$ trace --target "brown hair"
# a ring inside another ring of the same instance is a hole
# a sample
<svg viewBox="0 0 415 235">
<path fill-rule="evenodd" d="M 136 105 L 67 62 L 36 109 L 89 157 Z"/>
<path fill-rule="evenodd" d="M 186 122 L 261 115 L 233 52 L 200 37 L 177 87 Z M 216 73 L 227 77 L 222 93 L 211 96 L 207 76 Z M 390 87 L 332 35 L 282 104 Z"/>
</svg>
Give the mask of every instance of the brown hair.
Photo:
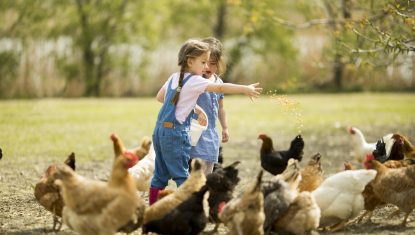
<svg viewBox="0 0 415 235">
<path fill-rule="evenodd" d="M 182 46 L 179 52 L 178 57 L 178 64 L 180 67 L 180 74 L 178 86 L 175 94 L 171 101 L 175 106 L 179 100 L 179 96 L 183 85 L 184 72 L 185 73 L 188 68 L 188 63 L 187 63 L 189 58 L 195 58 L 200 56 L 205 53 L 210 51 L 210 49 L 209 44 L 206 43 L 199 40 L 194 39 L 190 39 L 185 42 Z"/>
<path fill-rule="evenodd" d="M 222 74 L 224 73 L 226 69 L 226 65 L 223 59 L 223 46 L 222 44 L 217 38 L 213 37 L 209 37 L 202 40 L 202 41 L 209 44 L 211 53 L 210 56 L 210 61 L 215 61 L 213 62 L 217 63 L 218 69 L 218 75 Z"/>
</svg>

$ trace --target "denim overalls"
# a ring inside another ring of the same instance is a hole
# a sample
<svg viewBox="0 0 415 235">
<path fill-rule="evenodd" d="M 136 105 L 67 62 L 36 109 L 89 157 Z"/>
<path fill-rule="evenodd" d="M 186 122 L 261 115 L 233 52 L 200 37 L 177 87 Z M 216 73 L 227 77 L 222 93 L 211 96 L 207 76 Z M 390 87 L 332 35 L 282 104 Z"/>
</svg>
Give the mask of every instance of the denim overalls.
<svg viewBox="0 0 415 235">
<path fill-rule="evenodd" d="M 196 146 L 192 147 L 191 154 L 191 158 L 198 157 L 205 161 L 212 163 L 218 162 L 219 148 L 219 137 L 218 133 L 216 129 L 216 121 L 218 117 L 219 99 L 223 99 L 224 96 L 223 93 L 209 92 L 204 92 L 198 97 L 197 104 L 204 110 L 208 117 L 208 126 L 207 130 L 203 131 L 201 136 Z M 220 79 L 216 78 L 214 83 L 223 83 Z"/>
<path fill-rule="evenodd" d="M 175 116 L 176 106 L 170 102 L 177 90 L 171 88 L 173 78 L 170 81 L 166 89 L 166 93 L 163 105 L 159 113 L 155 129 L 153 135 L 153 142 L 156 155 L 155 162 L 155 168 L 153 177 L 151 183 L 151 188 L 164 188 L 168 183 L 168 179 L 173 179 L 176 183 L 178 187 L 186 180 L 189 174 L 189 165 L 191 145 L 189 133 L 190 123 L 193 114 L 193 110 L 187 117 L 183 124 L 181 124 L 177 121 Z M 192 75 L 188 75 L 183 81 L 183 87 L 189 79 Z"/>
</svg>

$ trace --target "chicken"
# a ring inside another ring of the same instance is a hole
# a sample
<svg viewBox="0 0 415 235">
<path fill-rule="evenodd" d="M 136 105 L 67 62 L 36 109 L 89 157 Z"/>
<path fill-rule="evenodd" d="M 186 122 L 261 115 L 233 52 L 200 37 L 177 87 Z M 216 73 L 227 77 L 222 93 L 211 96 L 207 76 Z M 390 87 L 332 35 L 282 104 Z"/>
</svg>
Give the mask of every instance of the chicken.
<svg viewBox="0 0 415 235">
<path fill-rule="evenodd" d="M 372 160 L 371 164 L 376 171 L 377 171 L 377 175 L 373 182 L 373 190 L 378 198 L 384 202 L 393 204 L 397 206 L 401 211 L 405 212 L 405 216 L 403 222 L 402 220 L 402 225 L 406 226 L 407 219 L 409 215 L 415 207 L 415 165 L 413 165 L 406 167 L 394 169 L 388 168 L 376 160 Z"/>
<path fill-rule="evenodd" d="M 55 182 L 61 189 L 61 194 L 65 204 L 62 214 L 64 223 L 70 228 L 78 233 L 87 235 L 92 234 L 97 234 L 101 235 L 114 234 L 121 227 L 129 222 L 136 212 L 140 205 L 144 206 L 144 201 L 137 196 L 133 179 L 128 173 L 128 169 L 138 162 L 138 157 L 133 153 L 126 151 L 115 158 L 111 174 L 108 182 L 98 181 L 86 178 L 77 174 L 69 166 L 58 166 L 56 175 L 57 179 Z"/>
<path fill-rule="evenodd" d="M 3 155 L 2 149 L 0 147 L 0 161 L 2 159 Z"/>
<path fill-rule="evenodd" d="M 314 198 L 310 192 L 304 191 L 306 192 L 301 192 L 289 206 L 288 209 L 282 216 L 274 225 L 274 230 L 282 234 L 292 234 L 297 235 L 310 234 L 312 231 L 317 229 L 319 225 L 320 215 L 320 209 L 317 204 Z"/>
<path fill-rule="evenodd" d="M 296 136 L 291 142 L 289 149 L 284 151 L 276 151 L 273 147 L 273 143 L 271 138 L 264 134 L 261 134 L 257 137 L 263 141 L 260 151 L 261 165 L 263 169 L 274 175 L 282 173 L 285 169 L 287 165 L 288 160 L 291 158 L 298 159 L 296 160 L 301 161 L 303 155 L 304 143 L 303 139 L 302 139 L 301 135 Z"/>
<path fill-rule="evenodd" d="M 365 136 L 363 134 L 361 130 L 360 130 L 356 127 L 349 127 L 348 131 L 352 138 L 353 143 L 353 147 L 355 158 L 358 162 L 362 162 L 364 161 L 367 154 L 372 153 L 374 149 L 375 151 L 376 145 L 376 143 L 370 143 L 366 142 Z M 384 141 L 390 140 L 392 136 L 392 134 L 388 134 L 383 137 Z M 387 153 L 389 153 L 391 149 L 387 149 Z"/>
<path fill-rule="evenodd" d="M 147 192 L 149 189 L 151 180 L 155 166 L 155 154 L 154 147 L 152 144 L 150 147 L 149 153 L 133 167 L 129 169 L 129 173 L 133 176 L 137 190 L 143 192 Z"/>
<path fill-rule="evenodd" d="M 59 188 L 54 182 L 56 178 L 57 165 L 52 163 L 46 170 L 42 176 L 40 180 L 35 186 L 34 195 L 39 204 L 49 211 L 53 213 L 53 231 L 59 231 L 61 227 L 62 223 L 58 218 L 62 216 L 62 210 L 64 206 L 63 200 L 59 192 Z M 70 167 L 75 171 L 75 154 L 72 152 L 67 158 L 64 163 Z"/>
<path fill-rule="evenodd" d="M 157 220 L 162 218 L 170 211 L 177 206 L 182 202 L 189 198 L 193 193 L 199 191 L 206 181 L 206 178 L 204 174 L 204 163 L 200 158 L 195 158 L 192 162 L 192 170 L 189 176 L 185 182 L 172 193 L 164 197 L 146 209 L 145 213 L 144 224 L 146 224 L 150 221 Z"/>
<path fill-rule="evenodd" d="M 294 201 L 298 193 L 297 188 L 301 179 L 300 168 L 297 160 L 290 159 L 287 167 L 283 174 L 275 176 L 270 182 L 264 183 L 262 190 L 264 197 L 264 215 L 265 213 L 264 230 L 267 235 L 274 226 L 275 222 L 285 214 L 288 209 L 290 204 Z"/>
<path fill-rule="evenodd" d="M 232 199 L 224 206 L 222 210 L 219 214 L 219 218 L 229 229 L 229 235 L 261 235 L 264 233 L 263 229 L 263 225 L 265 218 L 264 211 L 263 213 L 264 203 L 263 194 L 261 190 L 261 183 L 263 172 L 262 170 L 258 173 L 257 180 L 244 191 L 240 197 Z"/>
<path fill-rule="evenodd" d="M 387 146 L 386 148 L 387 143 L 385 143 L 383 139 L 379 140 L 376 144 L 376 148 L 372 153 L 367 155 L 365 160 L 364 165 L 366 169 L 371 169 L 369 162 L 369 161 L 374 160 L 376 160 L 382 163 L 386 162 L 387 161 L 394 160 L 398 161 L 404 159 L 404 143 L 403 139 L 399 136 L 395 135 L 393 135 L 389 144 L 391 145 L 390 149 L 390 153 L 388 156 L 387 151 Z"/>
<path fill-rule="evenodd" d="M 113 133 L 110 137 L 113 142 L 113 145 L 115 157 L 119 156 L 120 153 L 127 151 L 134 153 L 138 158 L 139 161 L 143 159 L 145 156 L 149 154 L 151 145 L 152 145 L 152 142 L 150 138 L 146 136 L 142 138 L 140 146 L 130 149 L 127 150 L 119 137 Z"/>
<path fill-rule="evenodd" d="M 312 156 L 307 165 L 301 170 L 301 174 L 302 178 L 298 188 L 300 193 L 301 192 L 306 191 L 310 192 L 315 190 L 323 181 L 323 172 L 321 164 L 321 155 L 318 153 L 313 156 Z"/>
<path fill-rule="evenodd" d="M 348 162 L 344 162 L 344 170 L 354 170 L 355 168 L 352 163 Z"/>
<path fill-rule="evenodd" d="M 147 234 L 149 232 L 154 232 L 158 234 L 168 234 L 173 235 L 177 234 L 184 235 L 196 235 L 200 233 L 205 227 L 207 223 L 207 219 L 204 210 L 203 206 L 204 194 L 208 191 L 208 187 L 205 184 L 198 192 L 194 192 L 189 198 L 182 202 L 175 208 L 174 208 L 162 218 L 160 219 L 150 221 L 143 226 L 143 234 Z"/>
<path fill-rule="evenodd" d="M 363 192 L 362 193 L 364 199 L 364 203 L 365 213 L 358 217 L 357 222 L 361 222 L 368 214 L 368 221 L 370 221 L 374 210 L 378 207 L 381 206 L 386 205 L 386 203 L 382 201 L 379 197 L 375 195 L 373 188 L 373 180 L 366 185 L 366 186 Z M 407 159 L 403 160 L 389 160 L 382 164 L 388 168 L 397 168 L 406 167 L 415 163 L 415 162 L 410 159 Z M 372 169 L 372 166 L 370 162 L 368 162 L 367 165 L 369 168 L 367 169 Z M 373 159 L 373 157 L 369 157 L 369 159 Z M 376 150 L 373 152 L 376 154 L 375 152 Z"/>
<path fill-rule="evenodd" d="M 208 200 L 209 208 L 209 220 L 214 223 L 217 223 L 213 231 L 216 231 L 220 222 L 218 215 L 221 205 L 230 201 L 233 197 L 233 192 L 240 179 L 238 176 L 238 170 L 236 167 L 241 161 L 236 161 L 230 165 L 223 168 L 220 166 L 213 172 L 207 175 L 207 179 L 206 184 L 209 189 L 209 196 Z"/>
<path fill-rule="evenodd" d="M 411 159 L 415 159 L 415 148 L 412 144 L 408 139 L 407 137 L 399 134 L 396 134 L 392 137 L 403 141 L 403 149 L 405 157 L 406 158 Z"/>
<path fill-rule="evenodd" d="M 324 180 L 322 184 L 314 191 L 312 193 L 321 211 L 320 227 L 325 227 L 330 226 L 329 230 L 335 231 L 342 228 L 348 220 L 358 215 L 364 206 L 364 201 L 362 193 L 365 187 L 370 181 L 374 179 L 376 175 L 376 171 L 372 170 L 367 170 L 349 170 L 340 172 L 333 175 Z"/>
<path fill-rule="evenodd" d="M 135 153 L 138 157 L 140 161 L 134 166 L 127 171 L 132 175 L 135 182 L 136 188 L 139 191 L 143 192 L 147 192 L 150 186 L 150 182 L 153 175 L 155 164 L 155 153 L 154 148 L 151 141 L 149 137 L 143 137 L 140 146 L 128 151 Z M 118 154 L 127 150 L 124 146 L 120 138 L 115 135 L 111 135 L 111 138 L 114 144 L 114 152 L 116 157 Z"/>
<path fill-rule="evenodd" d="M 129 152 L 135 154 L 139 154 L 138 159 L 143 159 L 143 156 L 148 153 L 151 144 L 151 140 L 147 137 L 144 137 L 140 146 L 132 150 L 127 150 L 124 146 L 121 139 L 113 132 L 110 137 L 113 143 L 113 150 L 116 158 L 126 152 Z M 137 195 L 138 199 L 140 202 L 137 207 L 134 215 L 130 221 L 129 221 L 117 230 L 119 232 L 130 233 L 141 227 L 144 215 L 145 206 L 141 197 Z M 138 164 L 135 164 L 134 166 L 128 169 L 129 171 Z"/>
</svg>

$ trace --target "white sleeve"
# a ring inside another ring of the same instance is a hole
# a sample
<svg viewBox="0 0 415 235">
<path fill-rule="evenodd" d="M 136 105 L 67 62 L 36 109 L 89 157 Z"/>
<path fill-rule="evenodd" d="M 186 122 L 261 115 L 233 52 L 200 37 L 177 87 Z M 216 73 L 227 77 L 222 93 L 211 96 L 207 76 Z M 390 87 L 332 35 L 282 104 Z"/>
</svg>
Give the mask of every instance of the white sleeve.
<svg viewBox="0 0 415 235">
<path fill-rule="evenodd" d="M 189 78 L 191 79 L 187 82 L 190 90 L 193 92 L 198 94 L 198 95 L 203 93 L 204 92 L 205 92 L 207 86 L 211 83 L 213 83 L 208 79 L 206 79 L 200 76 L 195 76 L 191 78 Z"/>
</svg>

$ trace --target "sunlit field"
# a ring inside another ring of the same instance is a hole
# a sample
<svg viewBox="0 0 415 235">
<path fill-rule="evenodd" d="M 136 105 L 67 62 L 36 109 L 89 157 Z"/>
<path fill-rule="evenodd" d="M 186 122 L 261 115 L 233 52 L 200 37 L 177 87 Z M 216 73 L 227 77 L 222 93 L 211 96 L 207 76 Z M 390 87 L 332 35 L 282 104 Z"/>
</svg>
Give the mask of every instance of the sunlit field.
<svg viewBox="0 0 415 235">
<path fill-rule="evenodd" d="M 55 162 L 62 162 L 69 153 L 76 152 L 79 173 L 92 178 L 101 179 L 108 177 L 113 154 L 109 136 L 111 132 L 117 133 L 129 148 L 137 145 L 143 136 L 151 136 L 160 105 L 154 98 L 131 98 L 129 99 L 52 99 L 30 100 L 12 100 L 0 102 L 0 146 L 3 150 L 3 157 L 0 161 L 0 233 L 9 232 L 16 234 L 41 234 L 49 232 L 52 222 L 51 214 L 36 204 L 33 194 L 33 187 L 48 164 Z M 372 142 L 389 132 L 398 132 L 408 136 L 411 141 L 415 143 L 415 95 L 406 93 L 393 94 L 389 93 L 373 94 L 360 93 L 356 94 L 295 95 L 282 96 L 265 94 L 253 102 L 249 98 L 241 96 L 228 96 L 224 99 L 230 133 L 230 142 L 224 145 L 224 154 L 225 164 L 238 160 L 242 161 L 240 168 L 241 186 L 252 180 L 260 168 L 259 155 L 260 142 L 257 138 L 259 133 L 269 134 L 274 140 L 275 149 L 285 149 L 297 134 L 301 134 L 305 140 L 304 160 L 301 165 L 315 152 L 321 152 L 324 170 L 327 175 L 341 170 L 343 161 L 353 161 L 350 137 L 347 132 L 348 126 L 356 126 L 362 130 L 368 142 Z M 59 234 L 72 234 L 66 226 Z M 407 232 L 414 232 L 413 223 L 409 223 Z M 345 233 L 363 232 L 357 229 L 352 232 L 344 231 Z"/>
</svg>

